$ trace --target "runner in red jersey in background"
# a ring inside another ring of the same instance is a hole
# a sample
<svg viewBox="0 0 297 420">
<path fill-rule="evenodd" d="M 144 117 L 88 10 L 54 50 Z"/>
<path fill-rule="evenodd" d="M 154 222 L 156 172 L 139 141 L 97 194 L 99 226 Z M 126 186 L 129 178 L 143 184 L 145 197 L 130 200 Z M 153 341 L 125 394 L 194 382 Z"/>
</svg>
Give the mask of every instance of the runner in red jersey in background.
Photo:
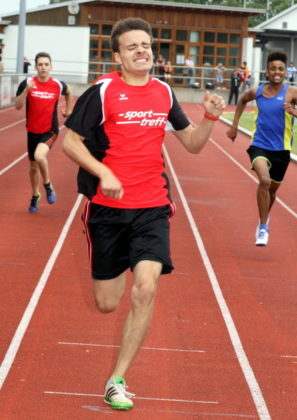
<svg viewBox="0 0 297 420">
<path fill-rule="evenodd" d="M 115 60 L 121 67 L 121 72 L 115 72 L 104 75 L 78 99 L 73 111 L 65 124 L 69 129 L 63 141 L 63 148 L 66 154 L 80 166 L 78 181 L 79 191 L 87 197 L 83 218 L 85 223 L 92 268 L 94 298 L 100 312 L 106 313 L 114 311 L 118 306 L 125 289 L 125 272 L 129 267 L 133 272 L 133 283 L 131 297 L 131 307 L 122 332 L 121 344 L 116 363 L 105 388 L 105 400 L 113 409 L 128 410 L 134 406 L 130 395 L 126 390 L 125 376 L 144 340 L 151 321 L 158 281 L 161 274 L 171 273 L 173 266 L 170 256 L 169 233 L 169 218 L 174 208 L 170 196 L 169 183 L 165 173 L 162 149 L 166 128 L 170 127 L 186 149 L 192 153 L 199 153 L 207 141 L 215 122 L 223 111 L 225 105 L 223 99 L 219 96 L 206 93 L 202 104 L 205 111 L 204 117 L 198 127 L 193 127 L 179 105 L 170 86 L 159 79 L 148 76 L 153 64 L 151 26 L 140 18 L 129 18 L 118 22 L 112 30 L 111 44 Z"/>
<path fill-rule="evenodd" d="M 66 99 L 66 109 L 61 111 L 64 117 L 70 116 L 71 110 L 71 94 L 69 88 L 65 83 L 50 77 L 50 72 L 52 69 L 51 58 L 49 54 L 44 52 L 39 52 L 35 58 L 35 68 L 37 71 L 37 76 L 29 77 L 20 83 L 17 90 L 15 105 L 16 109 L 21 109 L 26 101 L 27 133 L 27 138 L 28 154 L 30 162 L 30 179 L 32 187 L 32 196 L 29 208 L 29 212 L 37 212 L 39 208 L 38 203 L 41 197 L 39 189 L 40 175 L 41 175 L 46 193 L 48 203 L 53 204 L 56 200 L 56 195 L 52 183 L 50 182 L 47 155 L 57 138 L 59 129 L 58 125 L 57 106 L 60 95 L 65 95 Z"/>
</svg>

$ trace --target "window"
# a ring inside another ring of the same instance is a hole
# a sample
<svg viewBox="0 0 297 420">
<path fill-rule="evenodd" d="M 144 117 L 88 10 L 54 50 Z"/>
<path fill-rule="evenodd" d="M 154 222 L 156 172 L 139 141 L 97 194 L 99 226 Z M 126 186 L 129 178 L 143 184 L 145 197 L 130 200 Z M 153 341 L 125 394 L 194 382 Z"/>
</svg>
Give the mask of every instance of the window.
<svg viewBox="0 0 297 420">
<path fill-rule="evenodd" d="M 200 41 L 200 32 L 196 31 L 191 31 L 190 34 L 190 42 L 194 42 L 196 43 Z"/>
<path fill-rule="evenodd" d="M 108 40 L 102 40 L 102 49 L 111 49 L 110 41 Z"/>
<path fill-rule="evenodd" d="M 171 30 L 169 29 L 161 29 L 161 39 L 171 39 Z"/>
<path fill-rule="evenodd" d="M 89 26 L 90 30 L 90 33 L 93 35 L 98 35 L 99 31 L 98 29 L 98 25 L 96 24 L 90 24 Z"/>
<path fill-rule="evenodd" d="M 214 55 L 215 47 L 213 46 L 205 45 L 203 50 L 203 54 L 206 55 Z"/>
<path fill-rule="evenodd" d="M 185 52 L 185 45 L 181 45 L 177 44 L 175 50 L 177 55 L 178 54 L 184 54 Z"/>
<path fill-rule="evenodd" d="M 232 56 L 239 56 L 240 50 L 238 47 L 230 47 L 229 51 L 229 55 Z"/>
<path fill-rule="evenodd" d="M 102 35 L 110 36 L 111 34 L 112 29 L 112 25 L 108 25 L 104 24 L 102 26 Z"/>
<path fill-rule="evenodd" d="M 217 55 L 220 56 L 226 56 L 227 54 L 227 48 L 223 48 L 219 47 L 217 49 Z"/>
<path fill-rule="evenodd" d="M 152 28 L 152 34 L 154 39 L 158 39 L 159 37 L 158 32 L 159 34 L 159 32 L 158 28 Z"/>
<path fill-rule="evenodd" d="M 185 30 L 176 30 L 176 40 L 179 41 L 186 41 L 187 39 L 187 31 Z"/>
<path fill-rule="evenodd" d="M 217 36 L 217 43 L 223 44 L 227 44 L 228 42 L 228 34 L 226 33 L 218 33 Z"/>
<path fill-rule="evenodd" d="M 214 43 L 215 41 L 215 33 L 213 32 L 205 32 L 204 35 L 204 42 Z"/>
<path fill-rule="evenodd" d="M 89 53 L 89 58 L 92 60 L 96 60 L 98 57 L 98 51 L 97 49 L 95 50 L 90 50 Z"/>
<path fill-rule="evenodd" d="M 106 51 L 102 50 L 101 55 L 102 60 L 111 61 L 112 59 L 112 52 L 110 51 Z"/>
<path fill-rule="evenodd" d="M 90 49 L 98 49 L 98 39 L 94 40 L 95 39 L 91 39 L 90 42 Z"/>
<path fill-rule="evenodd" d="M 230 37 L 230 44 L 240 44 L 240 35 L 238 34 L 232 34 L 231 32 Z"/>
</svg>

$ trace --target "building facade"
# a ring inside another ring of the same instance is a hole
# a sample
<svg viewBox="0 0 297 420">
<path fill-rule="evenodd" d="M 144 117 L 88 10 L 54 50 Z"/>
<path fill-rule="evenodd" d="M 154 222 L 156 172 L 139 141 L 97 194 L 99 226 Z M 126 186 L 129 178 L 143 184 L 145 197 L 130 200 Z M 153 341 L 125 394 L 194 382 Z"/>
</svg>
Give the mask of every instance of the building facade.
<svg viewBox="0 0 297 420">
<path fill-rule="evenodd" d="M 202 81 L 206 78 L 214 79 L 214 67 L 220 62 L 230 71 L 239 66 L 251 52 L 256 37 L 255 33 L 250 33 L 248 27 L 248 17 L 266 12 L 264 10 L 213 6 L 205 6 L 188 3 L 177 3 L 152 0 L 135 1 L 131 0 L 97 0 L 91 1 L 81 0 L 76 2 L 65 2 L 27 11 L 26 24 L 25 55 L 33 57 L 32 48 L 38 44 L 38 40 L 35 36 L 32 44 L 32 28 L 38 28 L 41 35 L 46 28 L 51 28 L 51 34 L 55 33 L 55 28 L 63 28 L 65 44 L 61 35 L 55 49 L 56 53 L 64 48 L 63 59 L 67 62 L 79 62 L 83 56 L 84 63 L 83 68 L 87 75 L 88 81 L 92 81 L 100 75 L 115 68 L 109 41 L 112 26 L 117 20 L 131 16 L 140 17 L 151 23 L 154 37 L 153 50 L 155 58 L 159 53 L 173 65 L 173 86 L 183 86 L 183 68 L 186 57 L 191 56 L 195 67 L 195 71 L 193 80 Z M 67 33 L 73 28 L 88 30 L 88 36 L 83 32 L 83 44 L 78 42 L 75 52 L 76 56 L 70 55 L 71 45 L 71 40 Z M 12 45 L 15 41 L 10 34 L 18 24 L 18 14 L 3 17 L 11 23 L 5 30 Z M 44 41 L 42 50 L 50 50 L 52 45 L 55 41 L 51 35 L 48 41 Z M 9 69 L 13 68 L 13 57 L 11 57 L 13 48 L 7 49 L 7 59 L 12 60 Z M 57 61 L 53 53 L 54 61 Z"/>
</svg>

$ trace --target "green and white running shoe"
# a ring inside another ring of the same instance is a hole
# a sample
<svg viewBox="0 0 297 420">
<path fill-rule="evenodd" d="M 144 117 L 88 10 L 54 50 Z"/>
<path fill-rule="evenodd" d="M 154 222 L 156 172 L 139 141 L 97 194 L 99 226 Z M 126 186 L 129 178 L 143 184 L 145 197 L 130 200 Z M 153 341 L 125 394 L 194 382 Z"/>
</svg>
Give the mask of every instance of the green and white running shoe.
<svg viewBox="0 0 297 420">
<path fill-rule="evenodd" d="M 131 400 L 131 398 L 136 395 L 128 392 L 127 393 L 126 387 L 126 383 L 124 379 L 119 377 L 113 377 L 107 382 L 105 392 L 104 401 L 110 405 L 112 409 L 121 410 L 129 410 L 133 408 L 133 403 Z"/>
</svg>

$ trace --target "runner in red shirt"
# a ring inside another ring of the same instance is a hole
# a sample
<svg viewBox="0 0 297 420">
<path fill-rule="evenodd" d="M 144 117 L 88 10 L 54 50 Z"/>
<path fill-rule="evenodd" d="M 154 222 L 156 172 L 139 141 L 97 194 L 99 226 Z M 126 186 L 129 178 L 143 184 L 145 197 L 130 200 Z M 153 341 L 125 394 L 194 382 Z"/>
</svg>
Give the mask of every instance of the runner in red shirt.
<svg viewBox="0 0 297 420">
<path fill-rule="evenodd" d="M 65 95 L 66 99 L 66 109 L 61 112 L 64 117 L 70 116 L 71 110 L 71 94 L 69 88 L 65 83 L 50 77 L 50 72 L 52 68 L 51 58 L 48 53 L 41 52 L 36 55 L 35 60 L 35 68 L 37 71 L 37 76 L 28 78 L 21 82 L 17 90 L 15 105 L 16 109 L 21 109 L 26 101 L 27 133 L 28 156 L 30 161 L 30 179 L 33 193 L 29 208 L 29 212 L 37 212 L 39 208 L 38 205 L 41 195 L 39 190 L 40 174 L 42 176 L 48 203 L 53 204 L 56 200 L 56 195 L 52 184 L 49 178 L 49 171 L 47 157 L 47 153 L 56 141 L 59 129 L 58 125 L 57 106 L 60 95 Z"/>
<path fill-rule="evenodd" d="M 114 72 L 103 76 L 79 98 L 73 111 L 65 124 L 69 129 L 63 141 L 63 148 L 66 154 L 80 166 L 78 181 L 79 190 L 88 198 L 85 206 L 84 219 L 88 241 L 92 270 L 94 296 L 98 309 L 104 313 L 113 312 L 117 307 L 125 289 L 125 272 L 129 267 L 133 272 L 133 284 L 131 298 L 131 307 L 122 332 L 121 346 L 115 366 L 106 385 L 105 400 L 113 409 L 128 410 L 134 406 L 130 395 L 127 391 L 124 378 L 146 336 L 152 315 L 158 280 L 161 274 L 170 273 L 173 268 L 170 255 L 168 218 L 174 207 L 169 194 L 169 184 L 165 171 L 162 149 L 166 128 L 170 128 L 188 151 L 192 153 L 199 153 L 207 141 L 215 122 L 225 107 L 223 99 L 219 96 L 206 93 L 202 104 L 205 110 L 204 118 L 198 127 L 193 127 L 179 105 L 171 88 L 167 83 L 149 76 L 153 63 L 151 26 L 140 18 L 129 18 L 118 22 L 113 28 L 111 42 L 116 62 L 121 66 L 121 72 Z"/>
</svg>

